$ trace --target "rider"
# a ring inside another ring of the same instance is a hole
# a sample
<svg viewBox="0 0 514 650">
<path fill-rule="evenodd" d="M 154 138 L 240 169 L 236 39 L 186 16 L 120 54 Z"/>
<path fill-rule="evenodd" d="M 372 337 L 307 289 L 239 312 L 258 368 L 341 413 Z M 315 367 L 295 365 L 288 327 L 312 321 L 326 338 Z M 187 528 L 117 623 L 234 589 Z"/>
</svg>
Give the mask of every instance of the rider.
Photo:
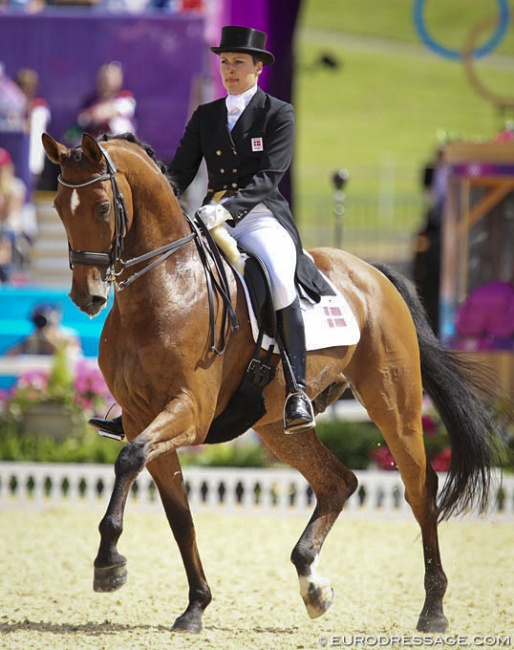
<svg viewBox="0 0 514 650">
<path fill-rule="evenodd" d="M 199 106 L 191 117 L 170 167 L 179 194 L 185 191 L 197 174 L 201 161 L 205 158 L 208 174 L 208 191 L 198 215 L 210 230 L 222 224 L 246 251 L 259 257 L 266 267 L 271 280 L 272 302 L 276 312 L 279 344 L 284 366 L 290 365 L 291 372 L 285 371 L 287 397 L 284 411 L 285 429 L 288 434 L 303 431 L 314 426 L 314 416 L 311 403 L 306 393 L 306 349 L 304 325 L 298 294 L 299 287 L 313 300 L 318 302 L 322 294 L 334 293 L 317 270 L 311 258 L 304 251 L 288 203 L 277 187 L 291 163 L 294 147 L 294 110 L 292 105 L 264 93 L 257 83 L 264 66 L 274 64 L 274 55 L 265 50 L 266 34 L 254 29 L 236 26 L 223 27 L 220 46 L 210 48 L 220 59 L 220 75 L 228 96 Z M 100 429 L 103 421 L 94 421 Z"/>
</svg>

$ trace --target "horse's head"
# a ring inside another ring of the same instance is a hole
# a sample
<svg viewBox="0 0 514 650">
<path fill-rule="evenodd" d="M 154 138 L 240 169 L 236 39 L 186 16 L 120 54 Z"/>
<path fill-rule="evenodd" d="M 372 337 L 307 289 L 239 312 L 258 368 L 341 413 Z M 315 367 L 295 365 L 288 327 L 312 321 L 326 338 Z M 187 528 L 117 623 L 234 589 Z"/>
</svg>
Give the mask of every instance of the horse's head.
<svg viewBox="0 0 514 650">
<path fill-rule="evenodd" d="M 132 210 L 132 199 L 129 185 L 122 174 L 118 174 L 107 152 L 90 136 L 84 133 L 80 147 L 71 149 L 57 142 L 47 134 L 42 135 L 43 146 L 49 159 L 61 167 L 57 194 L 54 204 L 66 231 L 70 252 L 70 265 L 73 271 L 72 288 L 69 296 L 79 308 L 93 317 L 105 306 L 108 295 L 108 285 L 120 256 L 124 237 L 130 225 Z"/>
</svg>

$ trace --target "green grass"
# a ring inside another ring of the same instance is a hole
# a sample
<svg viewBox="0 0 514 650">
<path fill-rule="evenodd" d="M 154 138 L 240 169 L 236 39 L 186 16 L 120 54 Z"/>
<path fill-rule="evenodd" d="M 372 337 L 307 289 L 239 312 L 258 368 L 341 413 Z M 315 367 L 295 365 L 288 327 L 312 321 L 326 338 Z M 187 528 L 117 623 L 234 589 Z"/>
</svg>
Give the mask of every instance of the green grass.
<svg viewBox="0 0 514 650">
<path fill-rule="evenodd" d="M 311 28 L 324 29 L 409 42 L 419 43 L 419 37 L 412 19 L 414 0 L 304 0 L 300 18 L 303 25 Z M 425 0 L 424 8 L 425 26 L 436 41 L 449 48 L 462 49 L 471 29 L 497 13 L 498 5 L 497 0 Z M 497 52 L 514 55 L 514 41 L 506 37 Z M 481 43 L 489 40 L 494 28 L 483 31 Z"/>
<path fill-rule="evenodd" d="M 430 158 L 438 142 L 438 132 L 444 131 L 461 134 L 464 138 L 491 138 L 504 123 L 495 107 L 475 92 L 461 64 L 438 56 L 430 51 L 420 42 L 412 22 L 412 0 L 308 0 L 301 15 L 296 48 L 297 68 L 294 104 L 297 110 L 297 139 L 295 163 L 295 201 L 297 218 L 300 224 L 311 225 L 320 219 L 320 205 L 330 205 L 333 189 L 331 178 L 336 168 L 347 167 L 351 175 L 346 195 L 375 195 L 385 187 L 401 195 L 420 196 L 420 169 Z M 449 47 L 458 47 L 472 27 L 494 12 L 496 5 L 490 0 L 427 0 L 426 5 L 427 24 L 438 41 Z M 511 28 L 499 51 L 513 59 L 489 56 L 475 62 L 475 68 L 480 78 L 493 92 L 511 95 L 514 103 L 514 40 Z M 312 63 L 324 54 L 329 54 L 341 63 L 338 69 L 312 68 Z"/>
</svg>

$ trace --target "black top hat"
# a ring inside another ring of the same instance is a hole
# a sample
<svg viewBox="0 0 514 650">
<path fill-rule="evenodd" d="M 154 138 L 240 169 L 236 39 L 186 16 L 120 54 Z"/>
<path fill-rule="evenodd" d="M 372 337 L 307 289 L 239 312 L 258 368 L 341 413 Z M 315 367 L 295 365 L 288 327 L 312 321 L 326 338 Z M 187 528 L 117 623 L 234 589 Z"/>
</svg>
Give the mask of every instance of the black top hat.
<svg viewBox="0 0 514 650">
<path fill-rule="evenodd" d="M 224 52 L 243 52 L 255 55 L 261 60 L 265 66 L 273 64 L 275 60 L 273 54 L 265 50 L 266 39 L 267 37 L 264 32 L 251 28 L 236 26 L 227 26 L 222 28 L 221 41 L 219 47 L 210 47 L 211 51 L 217 54 Z"/>
</svg>

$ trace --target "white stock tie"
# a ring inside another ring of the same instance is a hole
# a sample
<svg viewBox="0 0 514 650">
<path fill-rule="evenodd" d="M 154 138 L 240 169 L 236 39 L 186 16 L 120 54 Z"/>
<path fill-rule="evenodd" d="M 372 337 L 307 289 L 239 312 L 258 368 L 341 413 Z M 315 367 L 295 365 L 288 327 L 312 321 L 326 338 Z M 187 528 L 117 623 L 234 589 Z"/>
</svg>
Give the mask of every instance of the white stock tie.
<svg viewBox="0 0 514 650">
<path fill-rule="evenodd" d="M 226 103 L 228 118 L 228 125 L 231 131 L 239 117 L 245 108 L 246 104 L 244 97 L 241 95 L 231 95 L 229 94 L 226 98 Z"/>
</svg>

